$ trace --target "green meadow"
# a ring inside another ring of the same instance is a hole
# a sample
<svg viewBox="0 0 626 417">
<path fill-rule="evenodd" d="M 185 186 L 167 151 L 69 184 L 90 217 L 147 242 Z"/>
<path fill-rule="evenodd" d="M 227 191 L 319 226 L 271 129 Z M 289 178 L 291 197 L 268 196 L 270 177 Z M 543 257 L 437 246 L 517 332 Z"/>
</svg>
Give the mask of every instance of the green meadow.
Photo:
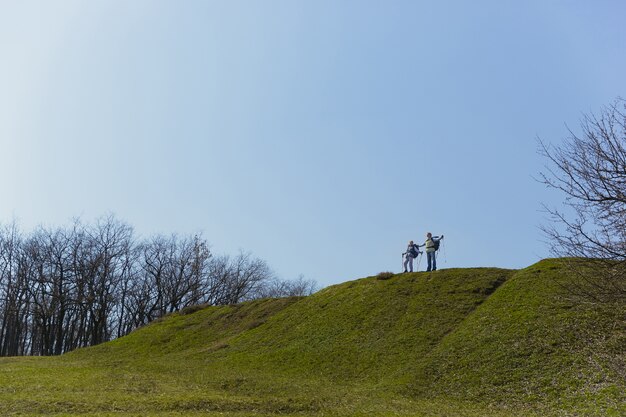
<svg viewBox="0 0 626 417">
<path fill-rule="evenodd" d="M 57 357 L 0 358 L 0 415 L 113 416 L 494 416 L 626 416 L 626 303 L 598 304 L 572 299 L 567 290 L 568 276 L 558 260 L 545 260 L 523 270 L 487 268 L 458 269 L 402 274 L 381 281 L 374 276 L 328 287 L 311 296 L 301 298 L 267 299 L 220 307 L 194 307 L 166 317 L 117 340 Z"/>
</svg>

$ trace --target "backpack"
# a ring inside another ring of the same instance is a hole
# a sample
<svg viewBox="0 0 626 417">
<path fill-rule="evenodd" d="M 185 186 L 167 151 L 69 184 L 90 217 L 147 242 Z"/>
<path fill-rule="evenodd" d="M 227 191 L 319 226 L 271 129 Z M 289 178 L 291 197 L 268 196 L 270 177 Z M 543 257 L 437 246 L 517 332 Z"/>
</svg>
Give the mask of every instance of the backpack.
<svg viewBox="0 0 626 417">
<path fill-rule="evenodd" d="M 440 246 L 440 241 L 441 239 L 436 240 L 434 239 L 433 238 L 434 247 L 435 251 L 438 251 Z"/>
<path fill-rule="evenodd" d="M 417 258 L 419 253 L 415 246 L 412 246 L 410 250 L 408 252 L 413 258 Z"/>
</svg>

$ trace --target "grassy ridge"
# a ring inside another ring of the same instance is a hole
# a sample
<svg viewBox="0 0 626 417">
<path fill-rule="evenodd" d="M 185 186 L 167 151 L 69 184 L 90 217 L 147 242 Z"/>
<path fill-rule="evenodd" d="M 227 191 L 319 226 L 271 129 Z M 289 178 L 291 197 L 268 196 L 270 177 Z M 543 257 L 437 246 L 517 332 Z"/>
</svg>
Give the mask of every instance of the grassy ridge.
<svg viewBox="0 0 626 417">
<path fill-rule="evenodd" d="M 559 261 L 547 260 L 518 272 L 475 312 L 467 317 L 462 326 L 444 339 L 418 367 L 416 379 L 412 385 L 414 395 L 445 396 L 524 408 L 528 404 L 583 411 L 600 415 L 624 415 L 624 378 L 623 366 L 626 351 L 624 341 L 626 307 L 621 303 L 605 306 L 583 302 L 573 303 L 569 295 L 558 282 L 562 280 L 564 272 Z M 427 375 L 427 385 L 419 380 Z"/>
<path fill-rule="evenodd" d="M 511 275 L 512 271 L 494 269 L 450 270 L 435 274 L 404 274 L 390 280 L 377 280 L 372 277 L 331 287 L 301 301 L 276 315 L 267 325 L 241 335 L 229 351 L 221 352 L 222 360 L 234 367 L 238 364 L 296 375 L 323 375 L 334 382 L 360 381 L 387 383 L 395 381 L 411 361 L 426 354 L 448 333 L 454 330 L 465 317 L 486 299 L 491 292 Z"/>
<path fill-rule="evenodd" d="M 116 341 L 56 358 L 0 358 L 0 414 L 133 415 L 314 415 L 519 416 L 552 415 L 622 415 L 626 412 L 624 390 L 625 306 L 617 305 L 600 307 L 568 301 L 555 281 L 565 276 L 557 261 L 547 260 L 520 271 L 485 268 L 443 270 L 436 273 L 399 274 L 386 281 L 370 277 L 329 287 L 310 297 L 261 300 L 238 305 L 188 310 L 165 318 Z"/>
</svg>

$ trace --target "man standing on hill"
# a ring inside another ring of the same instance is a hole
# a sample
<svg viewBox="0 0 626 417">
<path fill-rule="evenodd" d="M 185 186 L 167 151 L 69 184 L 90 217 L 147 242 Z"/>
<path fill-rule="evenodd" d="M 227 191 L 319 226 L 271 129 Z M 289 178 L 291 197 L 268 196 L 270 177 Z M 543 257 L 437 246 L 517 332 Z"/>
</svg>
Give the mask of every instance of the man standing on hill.
<svg viewBox="0 0 626 417">
<path fill-rule="evenodd" d="M 419 245 L 420 247 L 425 245 L 426 249 L 425 249 L 427 256 L 427 272 L 431 271 L 436 271 L 437 267 L 436 266 L 436 252 L 439 247 L 439 241 L 444 238 L 443 233 L 440 237 L 436 236 L 432 236 L 432 233 L 428 232 L 426 236 L 426 241 L 424 245 Z"/>
</svg>

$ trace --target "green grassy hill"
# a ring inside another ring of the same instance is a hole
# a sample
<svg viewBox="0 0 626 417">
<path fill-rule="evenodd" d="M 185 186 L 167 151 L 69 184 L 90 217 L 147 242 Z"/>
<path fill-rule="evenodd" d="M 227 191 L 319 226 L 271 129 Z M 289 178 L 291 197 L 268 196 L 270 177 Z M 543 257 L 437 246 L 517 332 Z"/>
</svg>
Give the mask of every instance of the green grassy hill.
<svg viewBox="0 0 626 417">
<path fill-rule="evenodd" d="M 581 302 L 573 304 L 560 284 L 568 280 L 558 261 L 547 260 L 520 271 L 490 268 L 452 269 L 428 273 L 399 274 L 385 281 L 371 277 L 332 286 L 306 298 L 269 299 L 222 307 L 193 308 L 165 318 L 116 341 L 55 358 L 0 358 L 0 414 L 5 415 L 210 415 L 249 416 L 269 415 L 413 416 L 445 416 L 626 415 L 626 305 L 617 303 L 601 306 Z"/>
</svg>

